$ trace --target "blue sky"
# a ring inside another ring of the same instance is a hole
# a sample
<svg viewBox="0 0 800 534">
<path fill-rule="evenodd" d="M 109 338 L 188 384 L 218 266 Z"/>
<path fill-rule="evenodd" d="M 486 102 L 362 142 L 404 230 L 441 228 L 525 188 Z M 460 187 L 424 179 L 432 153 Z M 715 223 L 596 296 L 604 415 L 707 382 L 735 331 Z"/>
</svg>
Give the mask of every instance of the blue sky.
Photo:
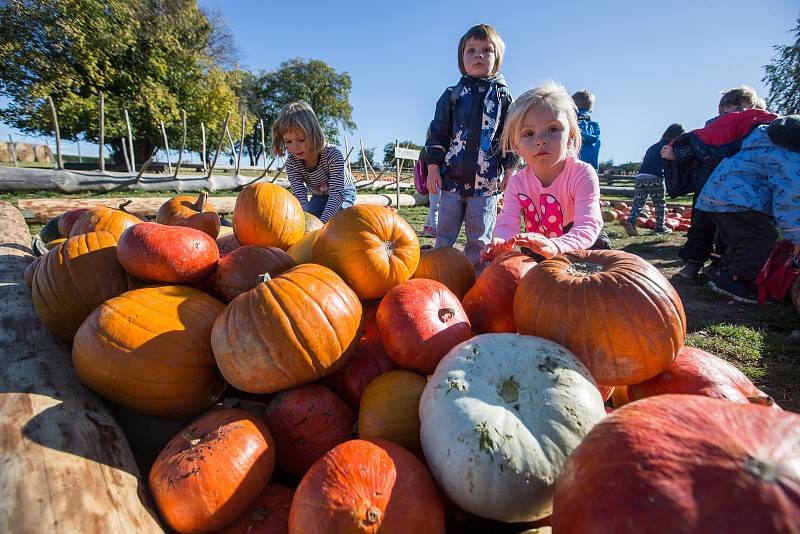
<svg viewBox="0 0 800 534">
<path fill-rule="evenodd" d="M 594 118 L 602 125 L 600 160 L 639 161 L 647 147 L 658 139 L 669 123 L 680 122 L 688 129 L 701 127 L 706 119 L 715 114 L 720 90 L 743 84 L 751 85 L 766 97 L 766 88 L 762 85 L 763 67 L 774 56 L 773 44 L 789 44 L 800 9 L 798 0 L 766 0 L 760 4 L 738 0 L 661 3 L 641 1 L 601 1 L 539 2 L 508 0 L 501 2 L 458 1 L 350 2 L 231 0 L 200 0 L 200 5 L 221 10 L 229 22 L 244 67 L 254 71 L 275 69 L 288 58 L 320 59 L 351 76 L 353 84 L 350 100 L 358 129 L 347 134 L 351 146 L 362 138 L 366 147 L 380 147 L 396 139 L 422 141 L 439 95 L 459 78 L 456 54 L 459 37 L 471 26 L 484 21 L 495 26 L 507 45 L 502 71 L 514 96 L 551 78 L 564 84 L 570 92 L 587 88 L 597 96 Z M 2 139 L 12 130 L 0 124 Z M 74 143 L 67 150 L 74 154 Z"/>
<path fill-rule="evenodd" d="M 220 9 L 228 20 L 241 53 L 243 65 L 252 70 L 271 70 L 290 57 L 322 59 L 338 71 L 347 71 L 354 81 L 350 99 L 358 129 L 348 135 L 351 143 L 362 137 L 366 147 L 380 147 L 396 138 L 422 141 L 436 102 L 446 86 L 454 84 L 459 76 L 456 55 L 458 39 L 470 26 L 482 22 L 494 25 L 507 45 L 502 71 L 514 96 L 550 78 L 562 82 L 570 92 L 587 87 L 597 96 L 594 118 L 601 123 L 601 160 L 640 161 L 644 152 L 671 122 L 682 122 L 687 129 L 701 127 L 706 119 L 715 114 L 720 90 L 742 84 L 751 85 L 764 95 L 763 66 L 774 56 L 773 45 L 788 44 L 800 10 L 798 0 L 665 2 L 609 1 L 538 2 L 509 0 L 503 2 L 449 1 L 358 2 L 201 0 L 200 5 Z"/>
</svg>

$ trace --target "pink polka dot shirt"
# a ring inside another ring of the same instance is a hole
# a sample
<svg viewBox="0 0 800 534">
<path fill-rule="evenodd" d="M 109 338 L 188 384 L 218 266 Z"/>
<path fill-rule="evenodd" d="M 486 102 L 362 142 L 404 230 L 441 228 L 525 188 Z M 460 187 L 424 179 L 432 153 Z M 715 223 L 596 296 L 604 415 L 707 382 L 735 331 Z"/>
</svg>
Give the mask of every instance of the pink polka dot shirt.
<svg viewBox="0 0 800 534">
<path fill-rule="evenodd" d="M 498 217 L 493 236 L 507 240 L 520 232 L 520 215 L 524 223 L 525 232 L 535 232 L 552 239 L 560 253 L 586 249 L 594 245 L 603 226 L 599 204 L 600 196 L 598 176 L 592 166 L 581 161 L 572 156 L 568 156 L 563 170 L 549 186 L 544 187 L 528 165 L 510 179 L 503 201 L 503 209 Z M 574 225 L 565 233 L 564 228 L 570 224 Z"/>
</svg>

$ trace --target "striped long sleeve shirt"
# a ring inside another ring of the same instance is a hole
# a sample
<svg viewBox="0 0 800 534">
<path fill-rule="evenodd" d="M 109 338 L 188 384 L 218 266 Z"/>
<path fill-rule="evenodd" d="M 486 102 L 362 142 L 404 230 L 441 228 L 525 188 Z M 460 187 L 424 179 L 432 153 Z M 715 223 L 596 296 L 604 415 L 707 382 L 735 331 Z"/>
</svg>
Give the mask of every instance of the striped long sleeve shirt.
<svg viewBox="0 0 800 534">
<path fill-rule="evenodd" d="M 318 163 L 315 169 L 309 170 L 304 161 L 290 154 L 285 165 L 293 194 L 299 200 L 305 212 L 308 207 L 308 193 L 317 196 L 329 196 L 320 220 L 326 222 L 341 209 L 345 187 L 354 185 L 353 175 L 346 170 L 343 155 L 338 149 L 332 146 L 325 146 L 321 152 Z"/>
</svg>

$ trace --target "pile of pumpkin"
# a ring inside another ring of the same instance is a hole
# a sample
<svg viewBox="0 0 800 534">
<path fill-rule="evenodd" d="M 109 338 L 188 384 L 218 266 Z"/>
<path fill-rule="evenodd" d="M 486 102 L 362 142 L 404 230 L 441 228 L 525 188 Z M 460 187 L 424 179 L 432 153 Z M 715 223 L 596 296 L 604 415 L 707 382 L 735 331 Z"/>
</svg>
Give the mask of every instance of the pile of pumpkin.
<svg viewBox="0 0 800 534">
<path fill-rule="evenodd" d="M 681 206 L 673 206 L 666 209 L 665 214 L 665 226 L 671 230 L 676 231 L 688 231 L 691 226 L 691 220 L 692 208 Z M 627 220 L 630 215 L 631 207 L 628 203 L 620 201 L 613 201 L 609 203 L 611 209 L 602 209 L 601 214 L 604 222 L 609 222 L 618 221 L 622 223 Z M 647 203 L 642 208 L 635 222 L 636 227 L 654 230 L 656 226 L 655 209 L 652 203 Z"/>
<path fill-rule="evenodd" d="M 295 197 L 278 186 L 257 183 L 242 190 L 235 205 L 232 233 L 219 235 L 221 221 L 206 198 L 176 197 L 162 207 L 155 222 L 144 222 L 120 209 L 98 208 L 70 210 L 55 223 L 65 238 L 26 270 L 37 314 L 49 329 L 71 343 L 74 368 L 86 386 L 129 412 L 180 423 L 160 445 L 149 475 L 149 485 L 163 520 L 177 532 L 394 532 L 495 531 L 490 522 L 551 524 L 557 532 L 798 531 L 800 521 L 800 416 L 782 411 L 735 368 L 709 353 L 683 346 L 687 324 L 679 296 L 658 270 L 638 257 L 621 251 L 572 252 L 539 263 L 518 251 L 499 256 L 478 276 L 464 254 L 453 248 L 421 250 L 415 232 L 397 212 L 383 207 L 358 205 L 338 213 L 326 225 L 304 214 Z"/>
</svg>

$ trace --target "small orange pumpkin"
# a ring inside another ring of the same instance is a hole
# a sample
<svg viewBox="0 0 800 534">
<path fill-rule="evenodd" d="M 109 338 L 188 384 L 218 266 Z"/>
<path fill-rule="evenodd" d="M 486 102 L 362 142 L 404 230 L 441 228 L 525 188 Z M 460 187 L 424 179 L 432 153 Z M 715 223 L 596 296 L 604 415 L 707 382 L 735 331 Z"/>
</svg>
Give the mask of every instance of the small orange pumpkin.
<svg viewBox="0 0 800 534">
<path fill-rule="evenodd" d="M 324 223 L 318 218 L 314 215 L 308 212 L 304 212 L 304 224 L 305 234 L 319 229 L 323 227 Z"/>
<path fill-rule="evenodd" d="M 476 278 L 475 268 L 463 252 L 451 246 L 433 248 L 427 245 L 421 248 L 419 264 L 412 278 L 424 278 L 439 281 L 446 286 L 461 300 L 470 288 L 475 284 Z"/>
<path fill-rule="evenodd" d="M 237 241 L 242 245 L 258 245 L 266 247 L 276 247 L 286 250 L 303 236 L 305 226 L 302 205 L 289 191 L 277 185 L 269 183 L 257 183 L 244 188 L 237 197 L 234 209 L 234 231 Z"/>
<path fill-rule="evenodd" d="M 196 420 L 170 441 L 153 464 L 149 477 L 149 485 L 159 510 L 169 526 L 178 532 L 202 533 L 215 531 L 230 524 L 247 509 L 266 487 L 273 473 L 275 462 L 275 446 L 270 431 L 261 419 L 244 410 L 227 408 L 213 410 Z"/>
<path fill-rule="evenodd" d="M 105 231 L 109 232 L 118 240 L 123 232 L 129 227 L 144 221 L 136 216 L 125 211 L 125 207 L 133 201 L 128 200 L 119 205 L 119 209 L 115 209 L 102 206 L 91 208 L 80 216 L 75 222 L 70 232 L 70 237 L 94 231 Z"/>
<path fill-rule="evenodd" d="M 295 263 L 288 253 L 276 247 L 263 247 L 252 245 L 247 245 L 234 250 L 219 261 L 214 279 L 214 290 L 226 302 L 230 302 L 237 296 L 255 287 L 259 282 L 259 276 L 266 273 L 274 277 L 295 266 Z"/>
<path fill-rule="evenodd" d="M 320 231 L 318 228 L 307 233 L 286 251 L 296 264 L 309 263 L 313 262 L 313 245 Z"/>
<path fill-rule="evenodd" d="M 165 202 L 159 209 L 156 216 L 156 222 L 166 225 L 177 226 L 187 226 L 204 232 L 214 239 L 218 237 L 221 225 L 219 216 L 213 204 L 208 199 L 207 192 L 201 192 L 196 200 L 190 196 L 176 196 Z"/>
<path fill-rule="evenodd" d="M 219 534 L 286 534 L 288 530 L 288 522 L 291 504 L 294 494 L 294 490 L 286 486 L 275 484 L 269 484 L 264 491 L 236 521 L 227 527 L 219 531 Z"/>
</svg>

